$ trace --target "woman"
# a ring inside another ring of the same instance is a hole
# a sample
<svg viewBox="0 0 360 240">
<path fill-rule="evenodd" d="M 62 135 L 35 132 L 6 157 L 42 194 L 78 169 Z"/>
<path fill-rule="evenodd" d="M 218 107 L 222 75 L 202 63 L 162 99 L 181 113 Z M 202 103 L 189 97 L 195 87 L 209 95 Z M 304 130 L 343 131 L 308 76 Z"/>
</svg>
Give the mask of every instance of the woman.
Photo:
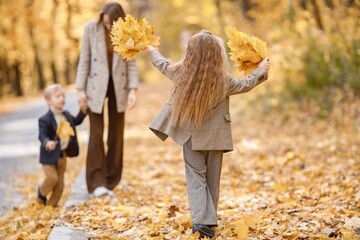
<svg viewBox="0 0 360 240">
<path fill-rule="evenodd" d="M 123 139 L 125 110 L 133 108 L 136 102 L 136 92 L 138 84 L 138 74 L 135 60 L 127 61 L 113 51 L 110 36 L 111 25 L 120 17 L 124 18 L 125 14 L 120 4 L 116 3 L 107 3 L 100 14 L 98 21 L 91 21 L 85 24 L 81 50 L 76 79 L 76 86 L 80 104 L 86 102 L 90 121 L 90 135 L 86 165 L 86 177 L 88 190 L 91 195 L 97 197 L 108 194 L 113 195 L 112 191 L 120 181 L 122 172 L 123 162 Z M 105 153 L 103 140 L 104 124 L 104 105 L 106 97 L 108 99 L 107 104 L 109 120 L 107 144 L 107 153 Z"/>
</svg>

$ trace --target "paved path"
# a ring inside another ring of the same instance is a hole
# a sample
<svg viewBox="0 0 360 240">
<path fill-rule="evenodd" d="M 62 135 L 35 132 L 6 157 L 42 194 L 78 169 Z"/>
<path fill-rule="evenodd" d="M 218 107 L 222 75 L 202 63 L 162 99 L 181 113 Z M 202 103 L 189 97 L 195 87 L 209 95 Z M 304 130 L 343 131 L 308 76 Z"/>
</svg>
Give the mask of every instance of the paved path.
<svg viewBox="0 0 360 240">
<path fill-rule="evenodd" d="M 21 195 L 14 190 L 12 185 L 17 175 L 22 174 L 31 174 L 41 172 L 41 166 L 38 161 L 39 148 L 40 144 L 38 137 L 38 119 L 41 115 L 45 114 L 48 109 L 46 102 L 41 96 L 38 99 L 24 104 L 24 106 L 12 112 L 0 115 L 0 201 L 0 214 L 2 214 L 14 206 L 22 205 L 24 203 Z M 74 114 L 77 114 L 78 108 L 76 93 L 70 90 L 66 92 L 66 104 L 65 108 Z M 79 134 L 86 135 L 86 128 L 87 124 L 83 124 L 78 128 Z M 34 198 L 35 194 L 36 185 L 34 186 Z M 80 139 L 87 139 L 83 137 Z"/>
<path fill-rule="evenodd" d="M 73 185 L 72 192 L 65 203 L 65 207 L 74 206 L 78 205 L 90 199 L 90 197 L 87 191 L 86 187 L 85 172 L 84 168 L 80 173 L 76 180 L 75 184 Z M 54 227 L 49 235 L 47 240 L 59 240 L 57 239 L 66 240 L 86 240 L 90 237 L 95 237 L 90 235 L 85 232 L 70 227 L 62 226 L 54 226 Z"/>
</svg>

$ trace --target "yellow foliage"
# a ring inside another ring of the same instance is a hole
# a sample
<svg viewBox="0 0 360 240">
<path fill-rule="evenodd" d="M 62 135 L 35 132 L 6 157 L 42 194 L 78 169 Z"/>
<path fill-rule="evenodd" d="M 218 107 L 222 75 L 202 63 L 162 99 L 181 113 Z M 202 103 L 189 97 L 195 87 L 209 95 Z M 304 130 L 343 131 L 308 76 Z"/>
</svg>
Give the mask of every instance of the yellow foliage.
<svg viewBox="0 0 360 240">
<path fill-rule="evenodd" d="M 236 228 L 234 231 L 236 233 L 237 237 L 237 239 L 241 240 L 242 239 L 247 239 L 248 231 L 249 233 L 249 228 L 243 219 L 242 219 L 240 220 L 239 220 L 235 222 Z"/>
<path fill-rule="evenodd" d="M 13 182 L 17 192 L 22 195 L 22 204 L 19 204 L 11 210 L 12 209 L 5 209 L 5 212 L 0 215 L 0 239 L 14 240 L 15 239 L 35 239 L 40 240 L 47 239 L 53 227 L 55 226 L 60 214 L 64 209 L 63 204 L 66 200 L 67 196 L 72 192 L 71 186 L 74 182 L 80 171 L 84 165 L 84 155 L 85 151 L 80 151 L 80 156 L 76 158 L 76 161 L 68 161 L 65 180 L 65 186 L 63 194 L 59 203 L 59 207 L 45 206 L 37 201 L 34 192 L 34 186 L 37 186 L 43 178 L 42 171 L 33 172 L 32 174 L 17 174 Z M 12 201 L 12 198 L 5 192 L 3 192 L 3 197 Z M 80 145 L 81 150 L 83 149 L 83 145 Z"/>
<path fill-rule="evenodd" d="M 236 27 L 226 27 L 225 30 L 227 36 L 228 36 L 229 40 L 227 44 L 231 51 L 230 54 L 231 55 L 230 59 L 234 61 L 237 64 L 239 71 L 244 71 L 246 75 L 256 68 L 261 61 L 267 56 L 267 44 L 263 41 L 254 36 L 249 35 L 245 33 L 237 31 Z"/>
<path fill-rule="evenodd" d="M 249 214 L 245 214 L 242 216 L 244 221 L 245 221 L 246 225 L 250 228 L 255 228 L 260 218 L 261 214 L 261 212 L 256 212 Z"/>
<path fill-rule="evenodd" d="M 130 15 L 126 15 L 125 20 L 119 18 L 113 25 L 110 36 L 111 36 L 111 40 L 114 46 L 114 51 L 118 53 L 126 59 L 129 60 L 135 56 L 139 52 L 145 49 L 149 44 L 155 47 L 159 45 L 159 41 L 160 37 L 154 35 L 155 31 L 154 27 L 148 24 L 147 20 L 145 18 L 137 19 Z"/>
<path fill-rule="evenodd" d="M 61 119 L 58 125 L 58 127 L 56 133 L 57 135 L 61 140 L 66 142 L 69 141 L 70 137 L 75 135 L 74 131 L 69 122 L 63 119 Z"/>
</svg>

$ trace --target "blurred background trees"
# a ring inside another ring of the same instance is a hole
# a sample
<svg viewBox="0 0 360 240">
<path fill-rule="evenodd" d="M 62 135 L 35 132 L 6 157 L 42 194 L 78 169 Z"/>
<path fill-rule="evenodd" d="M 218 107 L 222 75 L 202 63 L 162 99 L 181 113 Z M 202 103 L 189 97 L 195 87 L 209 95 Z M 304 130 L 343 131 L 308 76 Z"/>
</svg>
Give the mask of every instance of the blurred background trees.
<svg viewBox="0 0 360 240">
<path fill-rule="evenodd" d="M 119 0 L 127 12 L 137 17 L 146 17 L 155 26 L 157 34 L 161 36 L 160 49 L 166 56 L 178 60 L 185 50 L 187 37 L 202 29 L 208 29 L 227 40 L 224 31 L 224 26 L 231 25 L 243 31 L 257 36 L 268 42 L 270 56 L 272 60 L 272 78 L 273 84 L 272 93 L 293 98 L 315 98 L 320 101 L 329 102 L 340 93 L 342 97 L 352 97 L 360 95 L 360 33 L 359 29 L 360 13 L 360 0 L 354 0 L 199 0 L 195 1 L 175 0 Z M 77 0 L 26 0 L 10 1 L 0 0 L 0 97 L 9 96 L 19 96 L 36 93 L 47 84 L 54 82 L 69 84 L 74 82 L 84 22 L 97 17 L 99 12 L 106 1 L 100 0 L 93 1 Z M 142 80 L 156 80 L 157 75 L 148 74 L 151 69 L 149 63 L 140 56 L 139 63 Z"/>
</svg>

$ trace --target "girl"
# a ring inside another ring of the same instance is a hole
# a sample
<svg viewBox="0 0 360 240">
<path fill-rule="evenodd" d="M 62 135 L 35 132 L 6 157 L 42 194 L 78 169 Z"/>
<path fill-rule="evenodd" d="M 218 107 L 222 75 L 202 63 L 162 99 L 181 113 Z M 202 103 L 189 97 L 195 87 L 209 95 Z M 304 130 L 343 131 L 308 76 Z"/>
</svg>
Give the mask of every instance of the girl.
<svg viewBox="0 0 360 240">
<path fill-rule="evenodd" d="M 229 96 L 236 94 L 248 92 L 267 78 L 267 74 L 270 67 L 269 57 L 262 61 L 257 68 L 246 79 L 236 79 L 224 72 L 227 64 L 227 57 L 222 40 L 208 31 L 202 31 L 190 38 L 184 59 L 177 63 L 173 63 L 166 59 L 150 45 L 146 51 L 155 67 L 174 82 L 171 96 L 159 114 L 149 128 L 163 141 L 169 136 L 177 143 L 183 147 L 187 188 L 190 205 L 190 212 L 193 225 L 192 232 L 199 231 L 201 236 L 213 237 L 215 233 L 211 228 L 217 226 L 217 208 L 219 196 L 219 186 L 223 153 L 233 150 L 231 130 L 231 119 L 229 111 Z"/>
</svg>

